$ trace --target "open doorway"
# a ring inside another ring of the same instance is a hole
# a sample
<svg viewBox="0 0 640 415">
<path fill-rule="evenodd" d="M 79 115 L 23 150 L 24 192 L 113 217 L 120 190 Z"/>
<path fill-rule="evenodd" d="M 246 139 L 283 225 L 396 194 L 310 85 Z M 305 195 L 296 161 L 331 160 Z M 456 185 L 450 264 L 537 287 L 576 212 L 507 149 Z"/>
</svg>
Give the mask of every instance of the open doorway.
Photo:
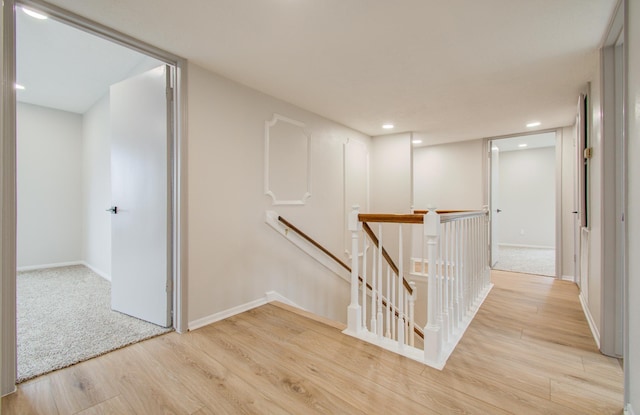
<svg viewBox="0 0 640 415">
<path fill-rule="evenodd" d="M 556 132 L 519 136 L 491 140 L 491 188 L 492 252 L 492 267 L 496 269 L 556 277 Z"/>
<path fill-rule="evenodd" d="M 114 231 L 114 222 L 123 222 L 122 215 L 115 218 L 108 210 L 114 203 L 114 132 L 116 127 L 114 105 L 127 99 L 125 82 L 156 77 L 161 68 L 159 98 L 163 103 L 161 124 L 170 125 L 165 117 L 175 112 L 166 106 L 168 81 L 171 75 L 163 62 L 50 18 L 45 20 L 18 7 L 16 14 L 16 48 L 17 84 L 24 88 L 17 91 L 17 300 L 18 380 L 24 380 L 151 336 L 165 332 L 171 325 L 170 316 L 155 325 L 110 310 L 123 308 L 113 297 L 117 269 L 136 269 L 136 277 L 141 274 L 139 264 L 124 263 L 114 253 L 113 242 L 122 225 Z M 153 238 L 167 242 L 160 247 L 159 270 L 155 277 L 161 288 L 160 301 L 166 310 L 171 310 L 171 263 L 169 242 L 171 225 L 170 159 L 166 130 L 160 137 L 163 153 L 159 155 L 162 169 L 156 179 L 164 193 L 159 197 L 161 224 L 155 227 Z M 141 104 L 138 109 L 122 111 L 144 119 L 138 112 L 149 107 Z M 142 287 L 121 286 L 120 292 L 130 293 Z M 149 158 L 138 159 L 137 164 L 149 165 Z M 129 206 L 129 213 L 137 210 Z"/>
</svg>

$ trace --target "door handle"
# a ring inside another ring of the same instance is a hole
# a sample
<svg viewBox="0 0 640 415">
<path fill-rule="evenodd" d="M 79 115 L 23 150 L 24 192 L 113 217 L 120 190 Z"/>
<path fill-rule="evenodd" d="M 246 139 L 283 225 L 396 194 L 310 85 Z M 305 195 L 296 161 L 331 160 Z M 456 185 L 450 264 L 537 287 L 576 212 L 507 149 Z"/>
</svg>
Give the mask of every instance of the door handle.
<svg viewBox="0 0 640 415">
<path fill-rule="evenodd" d="M 112 214 L 116 214 L 118 213 L 118 209 L 117 206 L 113 206 L 108 209 L 106 209 L 107 212 L 111 212 Z"/>
<path fill-rule="evenodd" d="M 502 212 L 502 210 L 500 209 L 496 209 L 497 214 L 498 213 Z"/>
</svg>

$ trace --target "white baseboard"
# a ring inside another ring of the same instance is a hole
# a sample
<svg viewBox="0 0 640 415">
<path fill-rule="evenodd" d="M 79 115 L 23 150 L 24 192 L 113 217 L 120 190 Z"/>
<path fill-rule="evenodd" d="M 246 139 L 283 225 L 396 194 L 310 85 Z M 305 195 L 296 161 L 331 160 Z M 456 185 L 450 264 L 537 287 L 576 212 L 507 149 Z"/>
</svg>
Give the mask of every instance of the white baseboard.
<svg viewBox="0 0 640 415">
<path fill-rule="evenodd" d="M 111 276 L 104 272 L 83 261 L 82 264 L 83 265 L 90 269 L 95 273 L 101 277 L 108 281 L 111 281 Z"/>
<path fill-rule="evenodd" d="M 580 302 L 584 313 L 596 344 L 598 349 L 600 349 L 600 338 L 598 329 L 592 316 L 587 305 L 587 302 L 584 297 L 582 290 L 579 295 Z"/>
<path fill-rule="evenodd" d="M 575 277 L 571 275 L 562 275 L 561 280 L 566 281 L 575 282 Z"/>
<path fill-rule="evenodd" d="M 274 291 L 270 291 L 266 293 L 266 301 L 267 303 L 277 301 L 300 309 L 304 309 L 305 308 L 299 306 L 299 305 L 278 293 Z"/>
<path fill-rule="evenodd" d="M 636 415 L 636 414 L 630 402 L 625 408 L 624 415 Z"/>
<path fill-rule="evenodd" d="M 72 261 L 68 262 L 64 262 L 47 264 L 36 265 L 17 267 L 17 271 L 28 271 L 44 269 L 61 267 L 77 265 L 84 265 L 84 261 Z"/>
<path fill-rule="evenodd" d="M 519 244 L 503 243 L 499 243 L 498 246 L 509 247 L 527 248 L 536 249 L 555 249 L 555 247 L 553 246 L 541 246 L 535 245 Z"/>
<path fill-rule="evenodd" d="M 264 297 L 239 305 L 223 311 L 206 316 L 188 323 L 188 331 L 194 330 L 216 322 L 264 305 L 272 301 L 278 301 L 295 307 L 302 308 L 296 304 L 275 291 L 268 291 Z"/>
</svg>

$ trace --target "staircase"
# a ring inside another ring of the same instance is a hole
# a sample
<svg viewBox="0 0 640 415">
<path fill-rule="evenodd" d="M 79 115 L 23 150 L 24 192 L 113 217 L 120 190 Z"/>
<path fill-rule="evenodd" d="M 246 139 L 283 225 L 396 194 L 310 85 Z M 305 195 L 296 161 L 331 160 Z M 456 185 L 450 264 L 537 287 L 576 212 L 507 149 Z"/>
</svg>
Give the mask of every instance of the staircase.
<svg viewBox="0 0 640 415">
<path fill-rule="evenodd" d="M 486 211 L 415 211 L 410 214 L 362 214 L 356 205 L 349 216 L 348 226 L 351 236 L 351 265 L 349 266 L 295 226 L 274 212 L 267 212 L 267 222 L 289 240 L 349 281 L 351 293 L 347 314 L 347 326 L 344 333 L 441 370 L 490 290 L 488 238 L 488 216 Z"/>
</svg>

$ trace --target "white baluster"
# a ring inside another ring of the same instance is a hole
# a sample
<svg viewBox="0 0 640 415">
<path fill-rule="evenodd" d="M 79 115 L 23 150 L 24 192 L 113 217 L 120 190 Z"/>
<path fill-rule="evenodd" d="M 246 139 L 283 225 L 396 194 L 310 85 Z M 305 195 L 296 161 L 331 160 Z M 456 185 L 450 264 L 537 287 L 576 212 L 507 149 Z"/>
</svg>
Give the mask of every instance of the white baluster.
<svg viewBox="0 0 640 415">
<path fill-rule="evenodd" d="M 424 216 L 424 220 L 423 232 L 427 242 L 428 260 L 428 290 L 427 313 L 427 322 L 424 331 L 424 348 L 425 360 L 431 361 L 435 361 L 439 360 L 442 348 L 441 339 L 441 330 L 437 320 L 437 268 L 436 263 L 438 255 L 438 249 L 440 230 L 440 219 L 434 208 L 430 208 L 428 213 Z"/>
<path fill-rule="evenodd" d="M 377 315 L 377 298 L 378 294 L 377 289 L 377 250 L 374 249 L 372 252 L 372 283 L 371 306 L 371 318 L 370 329 L 375 335 L 377 332 L 377 323 L 376 319 Z"/>
<path fill-rule="evenodd" d="M 377 315 L 376 306 L 379 304 L 376 300 L 376 295 L 378 295 L 375 290 L 376 283 L 378 268 L 378 263 L 377 259 L 378 255 L 378 250 L 374 249 L 371 256 L 372 256 L 371 261 L 372 266 L 371 275 L 371 324 L 370 326 L 371 332 L 375 334 L 377 326 L 376 321 L 376 313 Z"/>
<path fill-rule="evenodd" d="M 368 238 L 363 235 L 364 243 L 362 259 L 362 286 L 361 284 L 362 292 L 362 298 L 361 302 L 362 312 L 362 325 L 363 329 L 367 330 L 367 268 L 367 264 Z"/>
<path fill-rule="evenodd" d="M 393 277 L 396 275 L 391 273 L 391 267 L 387 264 L 387 281 L 391 281 L 391 294 L 389 297 L 389 303 L 391 319 L 391 332 L 389 336 L 393 339 L 397 338 L 396 337 L 396 322 L 397 324 L 396 311 L 397 311 L 395 302 L 396 300 L 396 279 Z"/>
<path fill-rule="evenodd" d="M 378 289 L 377 318 L 377 325 L 376 332 L 381 340 L 383 336 L 383 323 L 382 300 L 382 270 L 383 272 L 382 261 L 383 257 L 382 252 L 382 226 L 383 225 L 379 224 L 378 231 L 379 238 L 378 243 Z"/>
<path fill-rule="evenodd" d="M 485 246 L 486 244 L 485 253 L 485 261 L 484 263 L 486 271 L 484 289 L 487 289 L 491 282 L 490 255 L 489 230 L 489 216 L 488 207 L 485 207 L 484 221 L 485 237 Z"/>
<path fill-rule="evenodd" d="M 349 216 L 349 230 L 351 231 L 352 239 L 352 259 L 351 282 L 351 302 L 348 308 L 348 331 L 355 333 L 359 333 L 361 330 L 361 308 L 358 302 L 358 235 L 361 228 L 361 224 L 358 218 L 359 210 L 359 206 L 354 205 Z"/>
<path fill-rule="evenodd" d="M 404 350 L 405 340 L 404 298 L 403 264 L 404 260 L 403 255 L 403 238 L 402 225 L 400 222 L 399 227 L 399 248 L 398 265 L 399 273 L 397 282 L 398 298 L 397 305 L 398 303 L 398 315 L 397 332 L 398 346 L 400 351 Z"/>
<path fill-rule="evenodd" d="M 395 333 L 395 319 L 392 314 L 393 308 L 393 303 L 395 291 L 395 285 L 392 280 L 391 273 L 391 269 L 388 263 L 387 266 L 387 273 L 386 277 L 387 285 L 387 290 L 386 294 L 387 298 L 386 319 L 386 330 L 385 337 L 392 338 L 392 334 Z"/>
<path fill-rule="evenodd" d="M 462 237 L 461 228 L 461 221 L 457 219 L 454 223 L 455 241 L 455 269 L 454 276 L 455 280 L 454 307 L 454 315 L 455 327 L 459 328 L 461 324 L 461 315 L 460 311 L 462 296 L 462 287 L 461 283 L 462 269 L 461 242 Z"/>
<path fill-rule="evenodd" d="M 448 343 L 450 339 L 449 312 L 449 286 L 448 282 L 449 278 L 449 272 L 448 268 L 449 264 L 449 251 L 448 247 L 449 243 L 449 234 L 448 223 L 446 222 L 441 224 L 442 233 L 441 240 L 441 245 L 443 248 L 441 251 L 441 270 L 442 292 L 442 337 L 444 343 Z"/>
</svg>

